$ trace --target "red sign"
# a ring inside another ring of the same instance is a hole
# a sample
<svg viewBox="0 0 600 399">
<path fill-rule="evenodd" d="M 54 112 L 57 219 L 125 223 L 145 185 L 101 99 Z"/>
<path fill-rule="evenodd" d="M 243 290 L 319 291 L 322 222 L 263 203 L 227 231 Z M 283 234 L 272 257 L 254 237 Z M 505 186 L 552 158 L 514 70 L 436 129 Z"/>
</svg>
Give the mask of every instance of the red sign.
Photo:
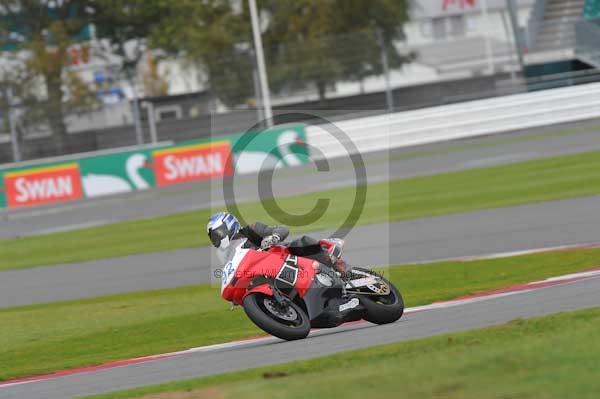
<svg viewBox="0 0 600 399">
<path fill-rule="evenodd" d="M 4 175 L 5 188 L 8 206 L 11 208 L 68 201 L 83 198 L 79 169 L 77 163 L 67 164 L 40 168 L 9 172 Z"/>
<path fill-rule="evenodd" d="M 471 7 L 475 7 L 476 5 L 476 0 L 442 0 L 442 9 L 443 11 L 447 11 L 450 5 L 451 6 L 459 6 L 461 10 L 465 8 L 466 5 L 469 5 Z"/>
<path fill-rule="evenodd" d="M 153 163 L 157 186 L 163 186 L 181 183 L 208 179 L 223 176 L 230 176 L 233 171 L 231 163 L 231 149 L 228 141 L 205 144 L 193 145 L 169 149 L 158 150 L 153 152 Z"/>
</svg>

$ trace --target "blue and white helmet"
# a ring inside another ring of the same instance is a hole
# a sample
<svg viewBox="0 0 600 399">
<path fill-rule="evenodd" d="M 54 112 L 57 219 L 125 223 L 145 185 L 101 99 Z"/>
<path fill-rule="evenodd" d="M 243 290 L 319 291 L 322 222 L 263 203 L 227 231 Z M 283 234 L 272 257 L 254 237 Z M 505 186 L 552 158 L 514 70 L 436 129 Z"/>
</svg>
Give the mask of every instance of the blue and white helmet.
<svg viewBox="0 0 600 399">
<path fill-rule="evenodd" d="M 232 214 L 225 212 L 218 212 L 211 216 L 207 224 L 207 232 L 212 244 L 217 248 L 223 249 L 228 247 L 231 241 L 240 229 L 239 221 Z"/>
</svg>

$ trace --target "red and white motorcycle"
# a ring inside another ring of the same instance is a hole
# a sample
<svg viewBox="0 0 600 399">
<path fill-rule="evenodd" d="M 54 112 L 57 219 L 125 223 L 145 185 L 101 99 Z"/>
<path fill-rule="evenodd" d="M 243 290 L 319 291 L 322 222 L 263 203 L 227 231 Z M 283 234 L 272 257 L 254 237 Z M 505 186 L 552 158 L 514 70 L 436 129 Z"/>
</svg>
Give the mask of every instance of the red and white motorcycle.
<svg viewBox="0 0 600 399">
<path fill-rule="evenodd" d="M 265 250 L 243 248 L 244 241 L 232 243 L 221 274 L 221 295 L 226 300 L 243 307 L 248 317 L 260 328 L 270 334 L 286 340 L 304 339 L 312 328 L 329 328 L 338 326 L 343 323 L 363 319 L 376 324 L 385 324 L 394 322 L 402 316 L 404 309 L 403 299 L 397 288 L 383 277 L 368 269 L 360 268 L 353 268 L 344 272 L 343 276 L 332 268 L 310 258 L 294 255 L 292 248 L 285 245 L 277 245 Z M 319 242 L 332 259 L 340 257 L 345 241 L 338 239 L 327 239 Z"/>
</svg>

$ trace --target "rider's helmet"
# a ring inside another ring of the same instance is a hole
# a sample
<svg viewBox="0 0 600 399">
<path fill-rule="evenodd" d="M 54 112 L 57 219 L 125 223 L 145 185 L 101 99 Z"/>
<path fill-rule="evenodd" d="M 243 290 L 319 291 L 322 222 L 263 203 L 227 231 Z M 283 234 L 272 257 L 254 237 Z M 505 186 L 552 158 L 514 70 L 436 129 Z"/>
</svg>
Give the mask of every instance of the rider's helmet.
<svg viewBox="0 0 600 399">
<path fill-rule="evenodd" d="M 229 213 L 225 212 L 218 212 L 211 216 L 207 224 L 207 232 L 212 244 L 217 248 L 223 249 L 228 247 L 231 241 L 238 232 L 240 228 L 240 224 L 236 217 Z"/>
</svg>

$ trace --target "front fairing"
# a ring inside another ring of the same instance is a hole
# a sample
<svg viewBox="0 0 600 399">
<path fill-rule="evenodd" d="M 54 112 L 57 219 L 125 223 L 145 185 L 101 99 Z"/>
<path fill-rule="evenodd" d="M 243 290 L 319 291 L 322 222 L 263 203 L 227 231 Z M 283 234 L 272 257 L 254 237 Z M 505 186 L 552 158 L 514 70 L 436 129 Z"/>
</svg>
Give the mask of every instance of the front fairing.
<svg viewBox="0 0 600 399">
<path fill-rule="evenodd" d="M 225 300 L 240 304 L 248 288 L 256 281 L 274 278 L 281 269 L 287 256 L 285 251 L 261 251 L 254 248 L 244 248 L 245 240 L 242 240 L 230 249 L 221 251 L 220 255 L 224 261 L 224 265 L 221 274 L 221 295 Z"/>
<path fill-rule="evenodd" d="M 249 288 L 254 287 L 258 284 L 268 284 L 290 292 L 294 291 L 301 299 L 310 291 L 316 272 L 313 260 L 306 258 L 290 255 L 288 249 L 284 246 L 276 246 L 266 251 L 262 251 L 252 248 L 244 248 L 245 239 L 238 242 L 233 242 L 229 248 L 219 251 L 224 264 L 221 275 L 221 295 L 225 300 L 240 304 Z"/>
<path fill-rule="evenodd" d="M 244 244 L 245 244 L 247 240 L 246 238 L 230 240 L 230 245 L 226 248 L 217 248 L 216 253 L 221 265 L 225 265 L 231 261 L 238 249 L 241 249 Z"/>
<path fill-rule="evenodd" d="M 223 294 L 227 286 L 230 285 L 235 278 L 238 270 L 243 263 L 243 261 L 249 249 L 242 248 L 247 240 L 245 239 L 240 239 L 236 240 L 233 240 L 227 248 L 223 249 L 218 249 L 217 254 L 223 266 L 221 270 L 221 293 Z"/>
</svg>

